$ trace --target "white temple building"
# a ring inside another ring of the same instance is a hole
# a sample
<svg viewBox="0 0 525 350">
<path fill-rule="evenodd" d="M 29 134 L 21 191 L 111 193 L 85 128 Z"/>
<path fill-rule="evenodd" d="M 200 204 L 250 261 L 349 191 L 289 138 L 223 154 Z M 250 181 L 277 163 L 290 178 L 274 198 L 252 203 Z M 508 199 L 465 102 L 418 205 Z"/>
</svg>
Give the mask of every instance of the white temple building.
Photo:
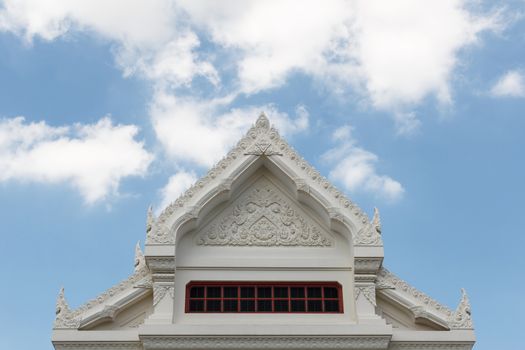
<svg viewBox="0 0 525 350">
<path fill-rule="evenodd" d="M 63 288 L 58 296 L 52 342 L 56 350 L 76 349 L 130 350 L 183 349 L 438 349 L 471 350 L 475 339 L 468 298 L 464 291 L 457 308 L 452 310 L 405 282 L 383 266 L 384 253 L 379 214 L 376 209 L 372 219 L 312 167 L 283 139 L 262 114 L 256 123 L 228 154 L 202 178 L 157 217 L 149 209 L 144 254 L 137 243 L 134 273 L 130 277 L 74 310 L 67 305 Z"/>
</svg>

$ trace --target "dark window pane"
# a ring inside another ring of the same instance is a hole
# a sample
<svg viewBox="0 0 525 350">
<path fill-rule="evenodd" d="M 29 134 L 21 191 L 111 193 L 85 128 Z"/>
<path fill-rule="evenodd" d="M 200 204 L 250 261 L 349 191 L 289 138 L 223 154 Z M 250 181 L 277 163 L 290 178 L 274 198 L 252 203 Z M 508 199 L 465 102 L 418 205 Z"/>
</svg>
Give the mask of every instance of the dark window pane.
<svg viewBox="0 0 525 350">
<path fill-rule="evenodd" d="M 233 312 L 231 311 L 237 312 L 238 310 L 237 302 L 238 303 L 236 299 L 232 300 L 225 299 L 223 302 L 223 308 L 225 312 Z"/>
<path fill-rule="evenodd" d="M 305 301 L 303 300 L 293 300 L 292 298 L 291 303 L 291 311 L 294 312 L 302 312 L 306 311 L 305 306 Z"/>
<path fill-rule="evenodd" d="M 294 298 L 304 298 L 305 296 L 305 294 L 304 287 L 291 287 L 291 297 Z"/>
<path fill-rule="evenodd" d="M 270 300 L 258 300 L 257 307 L 259 312 L 271 312 L 272 310 L 272 301 Z"/>
<path fill-rule="evenodd" d="M 204 310 L 204 301 L 202 300 L 190 300 L 189 305 L 189 310 L 193 312 L 205 311 Z"/>
<path fill-rule="evenodd" d="M 195 298 L 204 298 L 204 287 L 192 287 L 190 291 L 190 297 Z"/>
<path fill-rule="evenodd" d="M 277 298 L 287 298 L 288 296 L 288 287 L 274 287 L 274 297 Z"/>
<path fill-rule="evenodd" d="M 277 312 L 287 312 L 288 310 L 288 300 L 275 300 L 274 303 L 274 311 Z"/>
<path fill-rule="evenodd" d="M 235 298 L 237 297 L 238 289 L 237 287 L 224 287 L 224 297 L 227 298 Z"/>
<path fill-rule="evenodd" d="M 219 300 L 207 300 L 207 312 L 220 312 L 221 310 L 221 301 Z"/>
<path fill-rule="evenodd" d="M 254 312 L 255 310 L 255 301 L 253 300 L 241 300 L 240 302 L 241 310 L 239 311 L 244 312 Z"/>
<path fill-rule="evenodd" d="M 271 287 L 259 287 L 257 291 L 258 295 L 258 298 L 270 298 L 272 297 L 271 292 Z"/>
<path fill-rule="evenodd" d="M 241 298 L 251 298 L 255 297 L 255 291 L 254 287 L 241 287 Z"/>
<path fill-rule="evenodd" d="M 188 296 L 187 312 L 226 312 L 235 313 L 242 312 L 246 313 L 259 312 L 265 313 L 270 312 L 284 313 L 288 312 L 305 313 L 303 312 L 320 313 L 325 312 L 329 313 L 336 312 L 341 312 L 341 294 L 339 288 L 330 282 L 326 284 L 316 283 L 301 285 L 296 282 L 292 282 L 288 285 L 278 281 L 273 287 L 270 282 L 255 283 L 245 282 L 240 282 L 236 285 L 228 282 L 221 286 L 213 282 L 206 286 L 204 281 L 197 284 L 189 285 Z"/>
<path fill-rule="evenodd" d="M 221 287 L 207 287 L 207 298 L 220 298 L 221 296 Z"/>
<path fill-rule="evenodd" d="M 337 288 L 331 287 L 324 287 L 324 298 L 338 298 L 338 292 Z"/>
<path fill-rule="evenodd" d="M 321 300 L 309 300 L 308 303 L 308 312 L 322 312 L 322 305 Z"/>
<path fill-rule="evenodd" d="M 321 298 L 321 287 L 308 287 L 308 298 Z"/>
<path fill-rule="evenodd" d="M 324 302 L 325 308 L 325 312 L 338 312 L 339 310 L 339 302 L 336 300 L 325 300 Z"/>
</svg>

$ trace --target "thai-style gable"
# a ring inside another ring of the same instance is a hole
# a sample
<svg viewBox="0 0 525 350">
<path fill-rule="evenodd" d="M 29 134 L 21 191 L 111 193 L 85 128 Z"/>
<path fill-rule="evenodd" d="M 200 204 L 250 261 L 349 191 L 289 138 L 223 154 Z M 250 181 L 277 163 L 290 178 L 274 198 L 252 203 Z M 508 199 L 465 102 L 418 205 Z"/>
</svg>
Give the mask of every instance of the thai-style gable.
<svg viewBox="0 0 525 350">
<path fill-rule="evenodd" d="M 381 221 L 377 208 L 371 221 L 366 214 L 306 161 L 283 139 L 265 116 L 261 115 L 254 125 L 228 154 L 201 179 L 155 217 L 150 207 L 147 214 L 145 249 L 143 253 L 137 244 L 134 270 L 130 277 L 75 310 L 68 305 L 63 289 L 59 292 L 52 340 L 56 349 L 248 349 L 471 349 L 475 340 L 468 298 L 464 290 L 458 308 L 452 310 L 413 287 L 385 268 Z M 268 297 L 263 291 L 271 291 Z"/>
</svg>

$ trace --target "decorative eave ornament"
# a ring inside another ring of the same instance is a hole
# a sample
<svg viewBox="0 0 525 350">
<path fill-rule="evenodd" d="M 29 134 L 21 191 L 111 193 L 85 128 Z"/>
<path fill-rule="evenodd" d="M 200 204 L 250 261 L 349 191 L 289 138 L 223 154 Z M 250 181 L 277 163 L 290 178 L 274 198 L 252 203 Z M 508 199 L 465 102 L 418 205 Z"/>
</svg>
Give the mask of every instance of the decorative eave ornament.
<svg viewBox="0 0 525 350">
<path fill-rule="evenodd" d="M 151 274 L 146 262 L 138 241 L 135 250 L 134 273 L 125 280 L 115 285 L 98 296 L 73 310 L 70 309 L 64 295 L 64 288 L 61 289 L 57 298 L 56 307 L 56 316 L 54 324 L 54 329 L 67 328 L 77 329 L 86 313 L 90 310 L 105 303 L 110 299 L 123 292 L 128 291 L 134 288 L 151 288 Z"/>
<path fill-rule="evenodd" d="M 68 304 L 65 298 L 64 288 L 62 287 L 59 292 L 56 303 L 56 315 L 54 323 L 54 329 L 65 328 L 78 328 L 80 324 L 80 318 L 76 317 L 70 309 Z"/>
<path fill-rule="evenodd" d="M 410 299 L 415 306 L 421 306 L 434 312 L 440 315 L 445 319 L 451 318 L 452 310 L 438 302 L 426 294 L 412 286 L 382 266 L 377 276 L 376 285 L 376 290 L 393 290 L 401 294 Z"/>
<path fill-rule="evenodd" d="M 371 223 L 366 223 L 358 232 L 354 239 L 354 245 L 374 246 L 378 246 L 382 245 L 381 232 L 381 222 L 378 208 L 374 208 L 374 214 L 373 219 Z"/>
<path fill-rule="evenodd" d="M 450 328 L 453 329 L 473 329 L 473 324 L 471 316 L 471 308 L 469 299 L 465 289 L 461 289 L 462 296 L 459 305 L 451 316 L 449 320 Z"/>
<path fill-rule="evenodd" d="M 233 164 L 242 164 L 241 160 L 249 156 L 257 156 L 268 157 L 277 156 L 297 171 L 297 177 L 309 181 L 308 186 L 317 190 L 328 198 L 332 198 L 344 215 L 351 217 L 358 231 L 354 238 L 354 245 L 382 246 L 382 240 L 376 229 L 372 229 L 368 216 L 356 205 L 334 186 L 303 158 L 280 136 L 278 131 L 270 125 L 268 118 L 263 113 L 258 118 L 256 122 L 245 135 L 229 153 L 213 167 L 209 171 L 205 176 L 200 179 L 177 199 L 165 208 L 151 226 L 147 234 L 147 244 L 157 245 L 168 244 L 176 244 L 172 226 L 191 206 L 195 206 L 199 198 L 204 195 L 206 191 L 212 190 L 209 185 L 224 177 L 223 173 L 230 171 Z"/>
<path fill-rule="evenodd" d="M 134 271 L 137 272 L 144 268 L 147 268 L 145 258 L 140 247 L 140 242 L 137 242 L 135 249 L 135 256 Z"/>
<path fill-rule="evenodd" d="M 148 234 L 152 229 L 155 223 L 155 217 L 153 213 L 153 209 L 151 205 L 148 208 L 147 214 L 146 229 L 146 233 Z"/>
<path fill-rule="evenodd" d="M 372 226 L 373 226 L 377 233 L 381 234 L 382 232 L 380 216 L 378 208 L 375 207 L 374 210 L 374 214 L 372 222 Z"/>
</svg>

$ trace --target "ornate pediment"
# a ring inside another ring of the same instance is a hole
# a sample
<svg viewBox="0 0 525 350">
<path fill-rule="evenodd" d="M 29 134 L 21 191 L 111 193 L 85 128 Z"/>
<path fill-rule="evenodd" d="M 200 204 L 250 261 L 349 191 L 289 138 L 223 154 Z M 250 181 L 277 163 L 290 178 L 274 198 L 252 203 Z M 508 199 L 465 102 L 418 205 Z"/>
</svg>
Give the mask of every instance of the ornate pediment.
<svg viewBox="0 0 525 350">
<path fill-rule="evenodd" d="M 220 161 L 203 177 L 177 199 L 162 211 L 158 218 L 154 218 L 153 215 L 148 216 L 147 233 L 147 244 L 174 244 L 176 240 L 172 226 L 185 212 L 188 207 L 198 204 L 199 200 L 212 191 L 217 189 L 216 183 L 219 179 L 223 180 L 232 175 L 232 169 L 241 165 L 246 158 L 255 156 L 283 162 L 295 172 L 294 176 L 304 183 L 300 189 L 309 192 L 311 188 L 320 193 L 330 202 L 330 207 L 337 207 L 349 220 L 358 231 L 355 235 L 355 245 L 382 245 L 381 237 L 375 231 L 371 231 L 369 219 L 363 211 L 334 186 L 303 158 L 281 137 L 276 129 L 270 126 L 270 122 L 265 115 L 261 114 L 255 124 L 228 154 Z M 367 226 L 366 230 L 361 228 Z"/>
<path fill-rule="evenodd" d="M 257 181 L 240 196 L 227 208 L 215 218 L 197 235 L 197 245 L 228 246 L 304 246 L 327 247 L 333 245 L 333 238 L 313 220 L 309 218 L 283 193 L 267 179 L 263 177 Z"/>
</svg>

